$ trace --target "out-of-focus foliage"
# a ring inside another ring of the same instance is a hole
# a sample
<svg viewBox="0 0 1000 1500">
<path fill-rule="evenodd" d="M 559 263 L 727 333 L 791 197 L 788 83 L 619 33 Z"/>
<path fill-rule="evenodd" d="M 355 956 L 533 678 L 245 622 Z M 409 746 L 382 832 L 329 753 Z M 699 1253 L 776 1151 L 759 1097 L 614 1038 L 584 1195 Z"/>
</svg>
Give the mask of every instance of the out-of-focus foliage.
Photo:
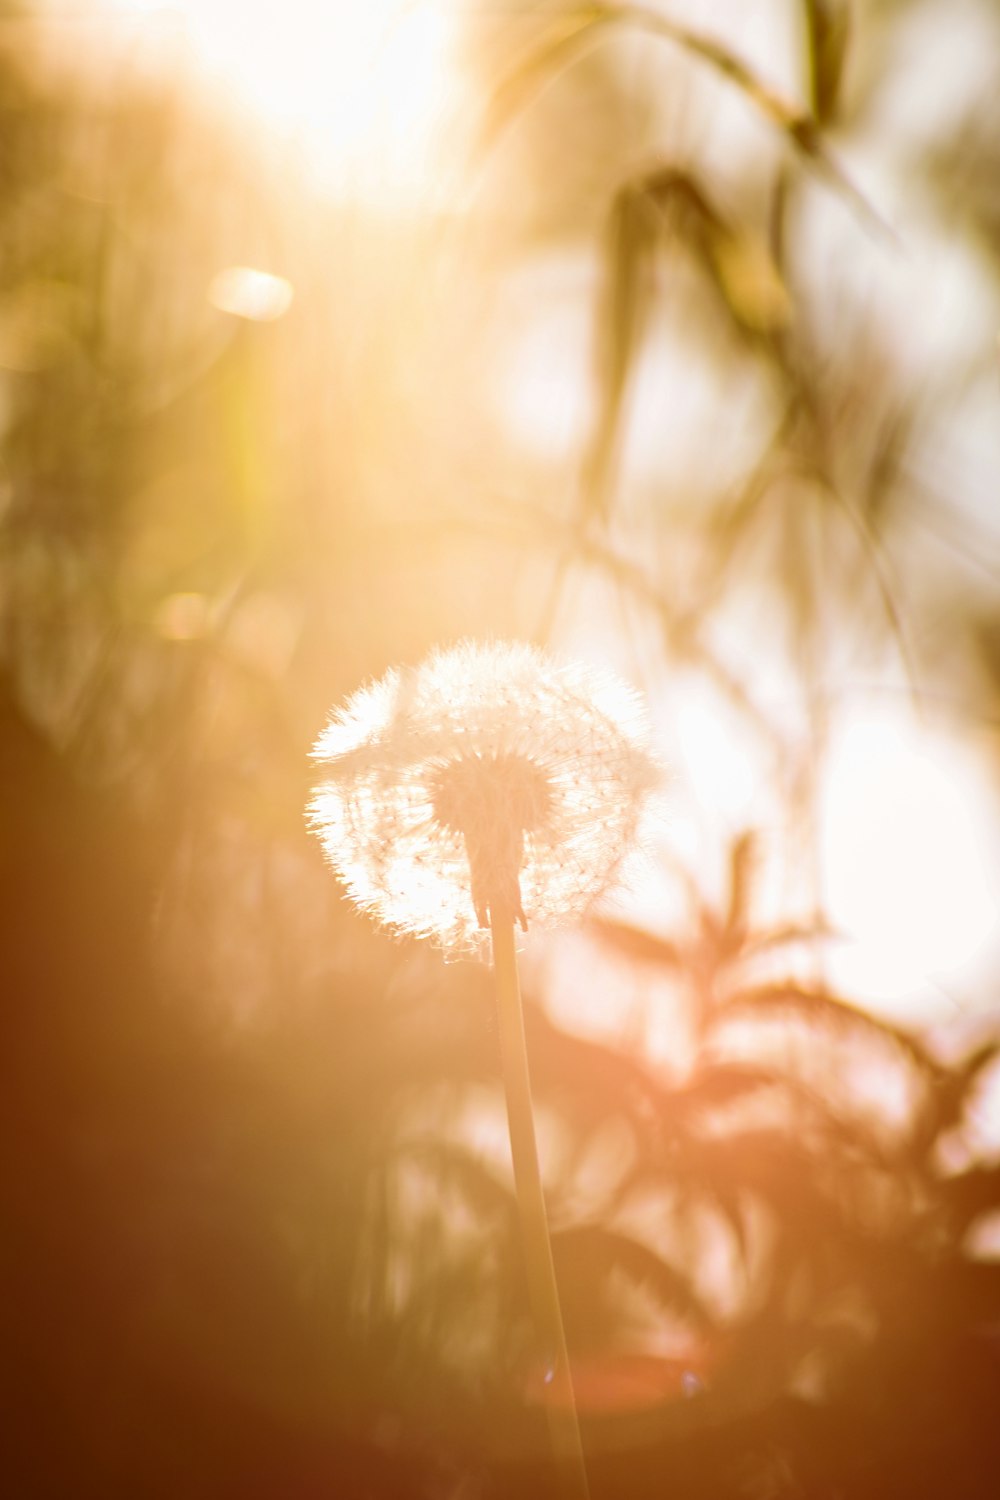
<svg viewBox="0 0 1000 1500">
<path fill-rule="evenodd" d="M 759 807 L 737 827 L 708 822 L 698 859 L 664 835 L 671 912 L 650 930 L 607 910 L 550 963 L 585 1017 L 608 1002 L 599 1035 L 548 1004 L 543 963 L 531 970 L 529 1032 L 560 1279 L 595 1497 L 992 1495 L 998 1470 L 1000 1270 L 981 1250 L 1000 1197 L 996 1158 L 976 1151 L 975 1115 L 998 1058 L 989 1018 L 951 1046 L 875 1016 L 824 978 L 832 933 L 811 879 L 815 780 L 829 714 L 847 679 L 901 660 L 927 696 L 947 689 L 955 714 L 995 715 L 999 610 L 988 417 L 996 404 L 1000 247 L 996 194 L 995 11 L 988 4 L 776 2 L 770 6 L 458 6 L 455 43 L 470 98 L 430 192 L 322 192 L 298 148 L 117 40 L 108 18 L 7 6 L 0 21 L 0 959 L 0 1187 L 5 1490 L 20 1496 L 475 1496 L 552 1493 L 512 1200 L 488 973 L 383 939 L 346 908 L 304 829 L 308 750 L 333 699 L 436 642 L 492 632 L 593 648 L 636 672 L 667 721 L 676 684 L 695 682 L 759 759 Z M 899 56 L 926 82 L 957 27 L 978 67 L 945 107 L 905 92 Z M 635 1038 L 648 996 L 677 1019 L 669 1062 Z"/>
</svg>

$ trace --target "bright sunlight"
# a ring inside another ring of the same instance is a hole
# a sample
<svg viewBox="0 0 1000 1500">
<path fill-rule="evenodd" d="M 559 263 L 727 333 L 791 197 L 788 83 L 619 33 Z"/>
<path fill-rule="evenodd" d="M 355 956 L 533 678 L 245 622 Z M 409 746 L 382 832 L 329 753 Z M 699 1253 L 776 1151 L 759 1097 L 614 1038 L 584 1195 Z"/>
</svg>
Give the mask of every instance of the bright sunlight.
<svg viewBox="0 0 1000 1500">
<path fill-rule="evenodd" d="M 902 713 L 858 709 L 835 735 L 825 782 L 822 840 L 826 899 L 833 925 L 844 933 L 848 944 L 839 959 L 845 979 L 882 1006 L 912 1015 L 916 992 L 929 985 L 958 984 L 1000 931 L 1000 877 L 994 852 L 997 845 L 997 811 L 985 779 L 970 754 L 942 735 L 923 730 Z"/>
<path fill-rule="evenodd" d="M 352 188 L 361 193 L 424 191 L 430 178 L 445 115 L 457 85 L 450 49 L 451 28 L 447 14 L 437 4 L 397 0 L 327 0 L 287 0 L 280 6 L 236 0 L 180 0 L 167 6 L 152 0 L 113 0 L 116 8 L 145 27 L 164 27 L 181 40 L 185 64 L 201 79 L 280 130 L 300 139 L 316 174 L 331 188 Z"/>
</svg>

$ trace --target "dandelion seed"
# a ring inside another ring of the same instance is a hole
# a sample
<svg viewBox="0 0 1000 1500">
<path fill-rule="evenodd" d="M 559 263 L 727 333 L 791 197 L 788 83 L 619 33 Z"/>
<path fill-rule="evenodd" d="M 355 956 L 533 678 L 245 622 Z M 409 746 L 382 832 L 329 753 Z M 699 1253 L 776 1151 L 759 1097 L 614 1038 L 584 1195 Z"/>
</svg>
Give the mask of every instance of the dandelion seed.
<svg viewBox="0 0 1000 1500">
<path fill-rule="evenodd" d="M 524 643 L 465 643 L 433 654 L 416 669 L 391 672 L 352 696 L 334 716 L 312 752 L 330 771 L 310 803 L 310 817 L 337 875 L 358 905 L 397 931 L 431 938 L 450 951 L 480 950 L 491 915 L 501 912 L 526 926 L 549 927 L 577 917 L 613 882 L 632 843 L 655 775 L 639 696 L 612 675 L 577 664 L 562 664 Z"/>
<path fill-rule="evenodd" d="M 552 1399 L 547 1410 L 553 1449 L 567 1479 L 567 1493 L 588 1500 L 588 1485 L 539 1167 L 514 939 L 514 923 L 552 925 L 576 916 L 613 881 L 634 837 L 655 776 L 640 699 L 617 679 L 581 665 L 562 665 L 527 644 L 466 643 L 434 654 L 415 670 L 392 673 L 353 695 L 332 719 L 312 753 L 331 773 L 310 802 L 310 816 L 334 869 L 357 904 L 398 931 L 429 937 L 451 951 L 481 948 L 487 931 L 492 948 L 512 1160 L 531 1311 Z"/>
</svg>

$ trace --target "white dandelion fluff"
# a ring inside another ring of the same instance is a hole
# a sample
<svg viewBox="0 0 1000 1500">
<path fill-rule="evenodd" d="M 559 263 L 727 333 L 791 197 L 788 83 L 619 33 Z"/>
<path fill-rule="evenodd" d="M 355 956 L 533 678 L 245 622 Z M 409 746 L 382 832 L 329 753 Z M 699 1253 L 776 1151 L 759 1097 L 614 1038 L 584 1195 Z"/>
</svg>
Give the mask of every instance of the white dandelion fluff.
<svg viewBox="0 0 1000 1500">
<path fill-rule="evenodd" d="M 330 772 L 309 803 L 309 815 L 335 871 L 356 903 L 398 931 L 431 938 L 451 951 L 478 950 L 491 941 L 511 1150 L 529 1297 L 541 1361 L 555 1401 L 547 1411 L 554 1453 L 564 1473 L 567 1493 L 588 1500 L 588 1484 L 539 1166 L 513 924 L 550 926 L 576 917 L 611 884 L 635 839 L 648 795 L 657 780 L 639 695 L 611 675 L 577 664 L 561 664 L 528 644 L 468 642 L 433 654 L 415 670 L 395 671 L 356 693 L 334 715 L 311 753 Z"/>
<path fill-rule="evenodd" d="M 309 804 L 310 819 L 341 882 L 357 904 L 396 931 L 431 938 L 449 951 L 477 950 L 492 916 L 546 928 L 573 919 L 612 883 L 637 834 L 639 821 L 656 776 L 642 701 L 634 691 L 609 673 L 582 664 L 564 664 L 525 643 L 469 642 L 435 652 L 416 668 L 392 672 L 354 694 L 333 717 L 311 753 L 329 772 Z"/>
</svg>

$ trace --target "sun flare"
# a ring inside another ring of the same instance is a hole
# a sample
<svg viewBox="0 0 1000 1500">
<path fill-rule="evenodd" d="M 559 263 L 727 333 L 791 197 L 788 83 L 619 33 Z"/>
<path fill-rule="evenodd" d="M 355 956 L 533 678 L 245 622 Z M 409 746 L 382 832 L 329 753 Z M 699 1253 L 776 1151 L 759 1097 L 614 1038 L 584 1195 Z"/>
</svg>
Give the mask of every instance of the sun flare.
<svg viewBox="0 0 1000 1500">
<path fill-rule="evenodd" d="M 124 20 L 134 23 L 153 47 L 166 32 L 175 45 L 162 50 L 182 59 L 183 70 L 220 97 L 226 96 L 283 133 L 299 138 L 319 174 L 333 185 L 400 190 L 422 187 L 429 179 L 439 153 L 442 123 L 459 81 L 452 54 L 452 26 L 446 10 L 432 0 L 326 0 L 287 0 L 280 6 L 236 0 L 176 0 L 170 5 L 151 0 L 110 0 Z"/>
</svg>

